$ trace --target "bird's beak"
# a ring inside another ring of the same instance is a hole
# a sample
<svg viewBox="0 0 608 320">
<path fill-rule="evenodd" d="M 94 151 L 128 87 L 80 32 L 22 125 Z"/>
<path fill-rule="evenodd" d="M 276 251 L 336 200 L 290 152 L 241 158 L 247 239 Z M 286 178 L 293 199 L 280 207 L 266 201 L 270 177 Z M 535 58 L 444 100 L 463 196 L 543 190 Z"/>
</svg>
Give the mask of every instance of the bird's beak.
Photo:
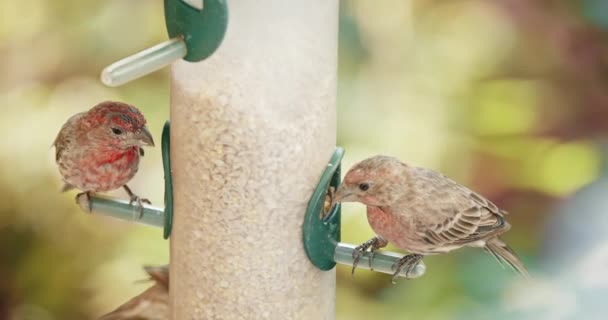
<svg viewBox="0 0 608 320">
<path fill-rule="evenodd" d="M 152 135 L 146 126 L 144 126 L 136 133 L 135 138 L 143 144 L 146 145 L 151 146 L 155 146 Z"/>
<path fill-rule="evenodd" d="M 331 207 L 333 211 L 333 207 L 338 203 L 351 201 L 355 201 L 352 198 L 353 194 L 348 192 L 346 188 L 343 187 L 343 185 L 338 188 L 338 189 L 335 193 L 333 198 Z"/>
</svg>

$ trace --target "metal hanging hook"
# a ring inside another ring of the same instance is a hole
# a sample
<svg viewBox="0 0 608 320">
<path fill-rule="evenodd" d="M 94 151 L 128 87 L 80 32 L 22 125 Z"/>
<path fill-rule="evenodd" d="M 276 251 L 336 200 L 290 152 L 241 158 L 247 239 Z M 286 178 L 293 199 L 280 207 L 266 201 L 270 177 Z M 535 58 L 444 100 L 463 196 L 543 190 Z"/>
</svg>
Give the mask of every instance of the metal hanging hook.
<svg viewBox="0 0 608 320">
<path fill-rule="evenodd" d="M 217 50 L 223 39 L 227 28 L 228 18 L 228 9 L 226 0 L 164 0 L 166 26 L 170 39 L 164 42 L 118 61 L 105 68 L 101 74 L 101 80 L 105 85 L 114 87 L 119 86 L 160 69 L 180 59 L 192 62 L 200 61 L 208 57 Z"/>
</svg>

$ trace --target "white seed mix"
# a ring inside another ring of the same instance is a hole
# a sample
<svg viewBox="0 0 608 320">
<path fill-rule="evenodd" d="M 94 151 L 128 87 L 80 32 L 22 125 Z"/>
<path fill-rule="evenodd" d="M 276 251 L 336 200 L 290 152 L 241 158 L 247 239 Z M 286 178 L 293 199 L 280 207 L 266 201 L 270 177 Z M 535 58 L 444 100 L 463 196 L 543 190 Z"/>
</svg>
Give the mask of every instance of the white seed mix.
<svg viewBox="0 0 608 320">
<path fill-rule="evenodd" d="M 200 63 L 177 62 L 173 67 L 171 107 L 172 145 L 171 155 L 174 187 L 175 215 L 171 241 L 171 283 L 172 319 L 335 319 L 335 273 L 319 271 L 309 261 L 303 248 L 301 229 L 308 200 L 335 147 L 336 122 L 335 111 L 338 2 L 320 0 L 293 2 L 269 0 L 260 5 L 253 1 L 230 1 L 230 25 L 222 47 L 209 59 Z"/>
</svg>

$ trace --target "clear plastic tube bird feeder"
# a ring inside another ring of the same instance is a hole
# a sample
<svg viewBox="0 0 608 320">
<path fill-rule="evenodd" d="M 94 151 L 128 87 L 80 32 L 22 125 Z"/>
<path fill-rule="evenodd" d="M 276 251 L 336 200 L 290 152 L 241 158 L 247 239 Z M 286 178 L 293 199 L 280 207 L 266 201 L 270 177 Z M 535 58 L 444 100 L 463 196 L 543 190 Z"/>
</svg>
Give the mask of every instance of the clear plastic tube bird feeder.
<svg viewBox="0 0 608 320">
<path fill-rule="evenodd" d="M 335 263 L 353 266 L 354 245 L 340 243 L 340 205 L 325 217 L 323 207 L 327 191 L 340 184 L 340 163 L 344 150 L 336 147 L 336 93 L 338 2 L 322 0 L 296 1 L 268 0 L 261 5 L 254 1 L 235 1 L 230 3 L 231 25 L 227 30 L 228 4 L 220 0 L 193 1 L 165 0 L 165 16 L 171 40 L 112 65 L 103 72 L 102 79 L 107 85 L 119 85 L 175 61 L 172 66 L 171 127 L 164 126 L 162 148 L 165 177 L 165 208 L 144 205 L 143 216 L 139 219 L 137 209 L 123 201 L 97 197 L 92 198 L 92 212 L 165 228 L 164 238 L 171 236 L 171 319 L 239 318 L 298 319 L 333 319 L 335 311 Z M 376 254 L 371 266 L 376 271 L 393 274 L 392 268 L 402 255 L 381 251 Z M 370 268 L 368 255 L 361 257 L 359 268 Z M 414 278 L 424 273 L 424 263 L 414 270 Z M 208 57 L 214 52 L 212 59 L 196 63 Z"/>
</svg>

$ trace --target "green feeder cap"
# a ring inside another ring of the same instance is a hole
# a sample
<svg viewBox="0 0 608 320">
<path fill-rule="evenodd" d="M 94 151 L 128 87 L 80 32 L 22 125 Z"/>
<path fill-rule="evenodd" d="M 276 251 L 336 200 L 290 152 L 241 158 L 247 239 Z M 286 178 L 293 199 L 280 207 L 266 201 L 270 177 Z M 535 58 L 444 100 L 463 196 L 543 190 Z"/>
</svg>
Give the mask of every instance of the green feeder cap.
<svg viewBox="0 0 608 320">
<path fill-rule="evenodd" d="M 170 38 L 182 37 L 187 47 L 187 53 L 184 59 L 191 62 L 195 62 L 200 61 L 210 56 L 220 45 L 226 32 L 228 21 L 228 12 L 227 1 L 217 0 L 201 0 L 200 3 L 204 3 L 202 10 L 187 4 L 181 0 L 164 0 L 165 16 L 166 27 Z"/>
</svg>

